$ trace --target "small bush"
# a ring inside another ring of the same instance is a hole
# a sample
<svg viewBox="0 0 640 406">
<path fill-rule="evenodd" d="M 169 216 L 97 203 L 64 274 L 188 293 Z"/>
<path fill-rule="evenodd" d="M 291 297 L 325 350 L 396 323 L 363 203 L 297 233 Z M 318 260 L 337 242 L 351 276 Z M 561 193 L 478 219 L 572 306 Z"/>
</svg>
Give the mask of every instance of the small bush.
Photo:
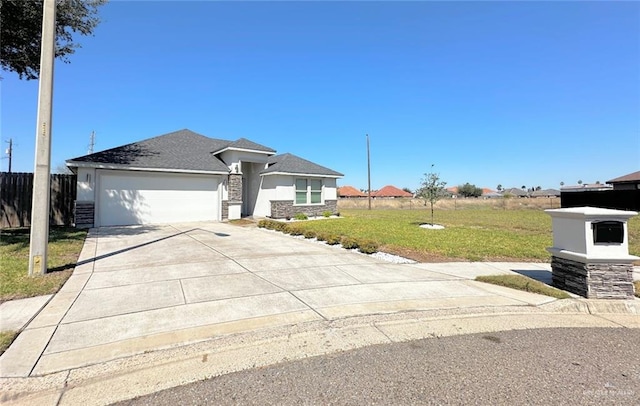
<svg viewBox="0 0 640 406">
<path fill-rule="evenodd" d="M 297 213 L 294 215 L 294 219 L 297 220 L 308 220 L 308 216 L 304 213 Z"/>
<path fill-rule="evenodd" d="M 331 211 L 327 211 L 329 210 L 323 212 L 323 216 L 326 218 L 330 217 L 332 215 Z"/>
<path fill-rule="evenodd" d="M 640 281 L 635 281 L 633 282 L 635 289 L 635 296 L 639 298 L 640 298 Z"/>
<path fill-rule="evenodd" d="M 263 220 L 265 219 L 261 220 L 257 223 L 257 227 L 262 228 L 267 228 L 267 225 L 269 220 Z"/>
<path fill-rule="evenodd" d="M 305 232 L 304 230 L 303 236 L 308 239 L 315 238 L 316 238 L 317 234 L 315 231 L 311 230 L 306 230 Z"/>
<path fill-rule="evenodd" d="M 326 235 L 324 240 L 327 244 L 331 245 L 335 245 L 340 244 L 340 239 L 341 241 L 340 235 L 330 233 Z"/>
<path fill-rule="evenodd" d="M 346 249 L 357 249 L 358 247 L 358 243 L 356 239 L 349 237 L 343 236 L 341 240 L 341 245 Z"/>
<path fill-rule="evenodd" d="M 288 227 L 288 233 L 293 236 L 296 236 L 303 235 L 303 231 L 300 229 L 296 227 Z"/>
<path fill-rule="evenodd" d="M 372 240 L 362 240 L 358 242 L 358 248 L 360 252 L 367 254 L 372 254 L 377 252 L 378 250 L 378 243 Z"/>
<path fill-rule="evenodd" d="M 340 243 L 340 236 L 336 234 L 329 232 L 320 232 L 316 234 L 316 238 L 320 241 L 324 241 L 328 244 L 331 245 L 335 245 Z"/>
</svg>

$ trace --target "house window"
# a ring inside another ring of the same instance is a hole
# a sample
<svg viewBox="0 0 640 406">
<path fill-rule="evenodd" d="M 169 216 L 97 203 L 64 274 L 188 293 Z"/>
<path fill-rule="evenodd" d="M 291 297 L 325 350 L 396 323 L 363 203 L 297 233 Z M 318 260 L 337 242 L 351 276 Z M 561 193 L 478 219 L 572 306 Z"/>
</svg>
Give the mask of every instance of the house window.
<svg viewBox="0 0 640 406">
<path fill-rule="evenodd" d="M 310 204 L 322 204 L 322 180 L 318 179 L 296 179 L 295 184 L 295 204 L 299 205 Z"/>
<path fill-rule="evenodd" d="M 296 204 L 306 204 L 307 202 L 307 183 L 308 183 L 306 179 L 296 179 L 295 183 L 296 195 Z"/>
</svg>

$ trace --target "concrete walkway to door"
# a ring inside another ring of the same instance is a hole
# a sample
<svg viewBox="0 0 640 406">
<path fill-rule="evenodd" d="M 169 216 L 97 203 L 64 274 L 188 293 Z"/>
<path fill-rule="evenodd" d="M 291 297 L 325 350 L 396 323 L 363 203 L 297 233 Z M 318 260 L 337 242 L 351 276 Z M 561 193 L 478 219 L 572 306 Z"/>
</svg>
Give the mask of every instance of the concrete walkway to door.
<svg viewBox="0 0 640 406">
<path fill-rule="evenodd" d="M 536 306 L 555 301 L 551 298 L 472 281 L 477 275 L 519 272 L 549 272 L 548 264 L 505 263 L 392 264 L 361 254 L 261 229 L 240 227 L 222 223 L 192 223 L 171 225 L 99 228 L 90 231 L 73 276 L 30 323 L 0 360 L 0 375 L 4 377 L 39 376 L 73 369 L 156 350 L 176 347 L 230 334 L 272 327 L 366 315 L 430 309 L 492 307 Z"/>
</svg>

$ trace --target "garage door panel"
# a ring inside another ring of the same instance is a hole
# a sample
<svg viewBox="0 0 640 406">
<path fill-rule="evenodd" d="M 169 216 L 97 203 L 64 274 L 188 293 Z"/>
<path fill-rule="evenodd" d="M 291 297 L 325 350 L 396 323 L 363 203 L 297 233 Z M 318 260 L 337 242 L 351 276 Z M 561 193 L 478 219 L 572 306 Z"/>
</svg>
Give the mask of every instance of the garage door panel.
<svg viewBox="0 0 640 406">
<path fill-rule="evenodd" d="M 212 176 L 202 175 L 148 174 L 117 173 L 105 173 L 100 175 L 99 218 L 99 225 L 115 225 L 146 224 L 178 222 L 218 220 L 218 179 Z"/>
</svg>

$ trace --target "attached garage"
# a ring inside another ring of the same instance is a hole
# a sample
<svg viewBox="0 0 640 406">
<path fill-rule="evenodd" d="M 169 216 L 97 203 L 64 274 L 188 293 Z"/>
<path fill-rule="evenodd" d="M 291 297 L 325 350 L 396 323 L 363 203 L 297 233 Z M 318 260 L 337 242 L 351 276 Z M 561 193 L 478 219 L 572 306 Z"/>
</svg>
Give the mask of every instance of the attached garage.
<svg viewBox="0 0 640 406">
<path fill-rule="evenodd" d="M 96 170 L 98 197 L 96 207 L 97 226 L 104 226 L 169 223 L 199 221 L 220 221 L 220 177 L 210 175 L 141 171 L 103 170 Z"/>
</svg>

